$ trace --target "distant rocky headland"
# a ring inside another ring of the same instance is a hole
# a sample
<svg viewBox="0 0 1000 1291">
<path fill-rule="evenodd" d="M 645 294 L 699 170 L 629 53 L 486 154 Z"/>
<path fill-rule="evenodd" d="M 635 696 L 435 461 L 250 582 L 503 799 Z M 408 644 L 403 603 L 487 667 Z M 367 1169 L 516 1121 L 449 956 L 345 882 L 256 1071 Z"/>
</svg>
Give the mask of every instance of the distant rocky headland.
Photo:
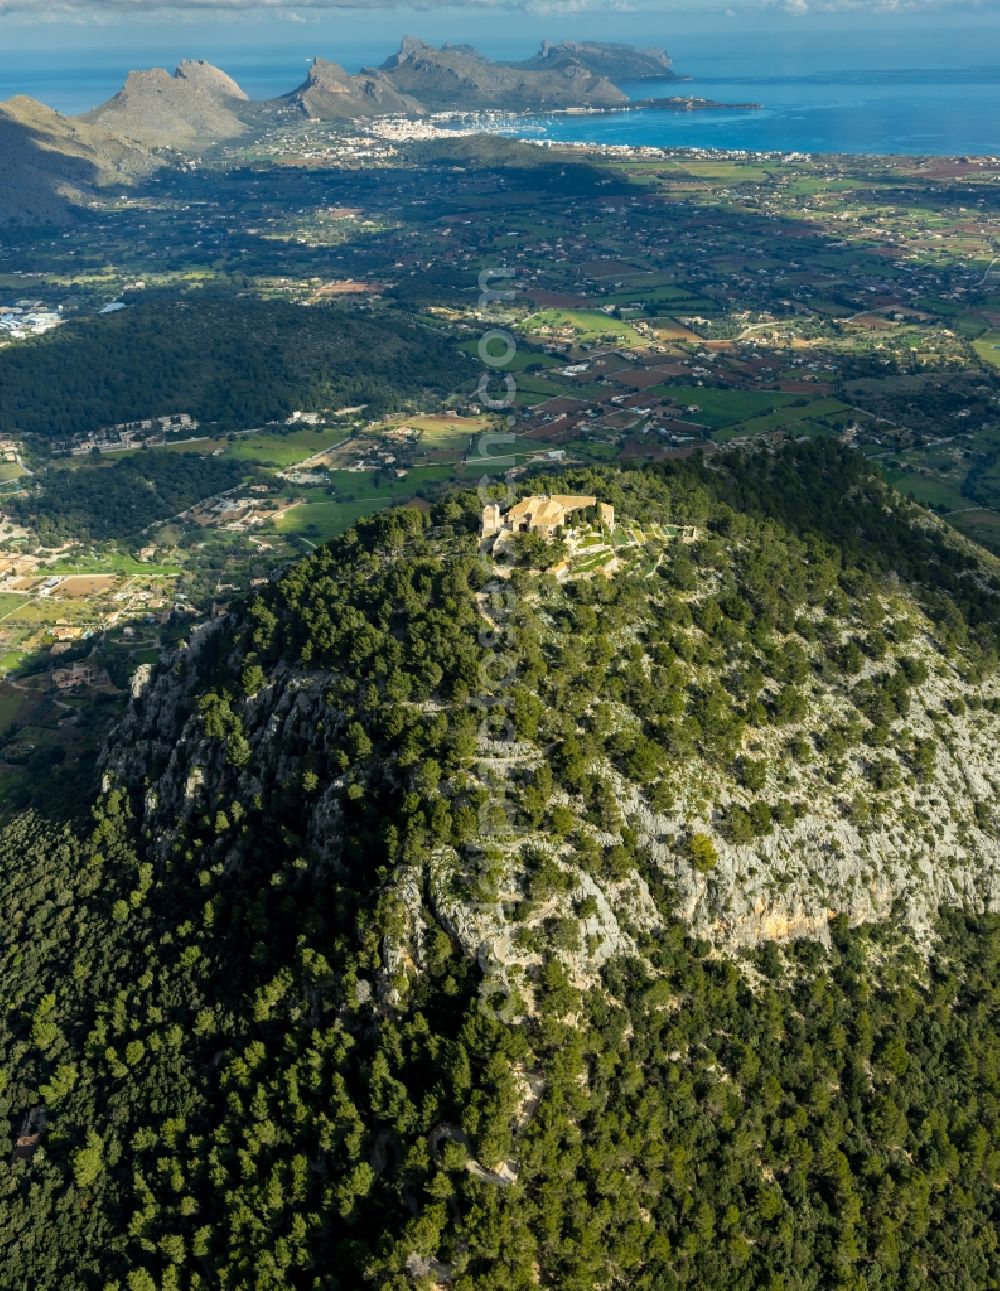
<svg viewBox="0 0 1000 1291">
<path fill-rule="evenodd" d="M 57 223 L 94 200 L 102 189 L 123 185 L 160 167 L 210 152 L 213 148 L 300 122 L 351 122 L 386 117 L 426 118 L 444 112 L 498 111 L 512 113 L 618 112 L 655 108 L 691 111 L 712 108 L 752 108 L 753 104 L 727 105 L 700 98 L 631 99 L 621 84 L 687 80 L 674 72 L 671 59 L 663 49 L 639 49 L 623 44 L 568 41 L 543 44 L 535 55 L 523 61 L 494 61 L 468 45 L 433 46 L 409 36 L 383 64 L 351 73 L 336 62 L 315 58 L 303 83 L 281 97 L 253 101 L 227 73 L 202 60 L 183 61 L 173 73 L 161 68 L 131 72 L 118 94 L 79 117 L 64 116 L 30 98 L 18 96 L 0 104 L 0 222 L 24 219 Z"/>
<path fill-rule="evenodd" d="M 534 57 L 522 62 L 495 62 L 470 46 L 446 45 L 436 48 L 414 37 L 405 37 L 397 51 L 380 65 L 351 73 L 338 63 L 316 57 L 304 82 L 287 94 L 271 100 L 251 101 L 236 82 L 222 71 L 204 62 L 183 62 L 172 75 L 162 69 L 133 72 L 120 92 L 85 115 L 83 120 L 137 146 L 197 152 L 268 126 L 296 120 L 343 121 L 393 115 L 420 117 L 451 110 L 554 111 L 576 108 L 626 107 L 631 101 L 618 82 L 679 79 L 665 50 L 638 50 L 625 45 L 576 42 L 545 43 Z"/>
<path fill-rule="evenodd" d="M 283 96 L 254 102 L 227 73 L 199 59 L 182 62 L 172 74 L 163 68 L 131 72 L 119 93 L 78 118 L 71 133 L 88 126 L 132 147 L 198 152 L 265 127 L 301 118 L 331 122 L 389 115 L 425 116 L 448 110 L 500 110 L 513 112 L 627 106 L 630 101 L 621 82 L 681 80 L 665 50 L 588 42 L 544 42 L 536 55 L 524 61 L 493 61 L 469 45 L 445 45 L 438 49 L 415 37 L 404 37 L 398 50 L 377 67 L 365 67 L 355 74 L 327 59 L 316 57 L 304 82 Z M 27 100 L 18 99 L 5 106 L 8 118 L 17 116 Z M 41 109 L 34 108 L 28 115 L 37 117 Z"/>
</svg>

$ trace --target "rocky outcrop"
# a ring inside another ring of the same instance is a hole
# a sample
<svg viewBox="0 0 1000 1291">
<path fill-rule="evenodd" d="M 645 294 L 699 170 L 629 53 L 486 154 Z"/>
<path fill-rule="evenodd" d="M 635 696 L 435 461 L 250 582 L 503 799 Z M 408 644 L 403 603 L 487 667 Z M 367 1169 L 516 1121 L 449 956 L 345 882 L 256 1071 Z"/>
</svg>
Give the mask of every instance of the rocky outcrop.
<svg viewBox="0 0 1000 1291">
<path fill-rule="evenodd" d="M 250 129 L 246 116 L 249 100 L 238 84 L 219 69 L 200 61 L 186 61 L 171 74 L 162 68 L 131 72 L 122 90 L 110 100 L 85 115 L 82 120 L 146 148 L 199 152 L 225 140 L 245 134 Z"/>
<path fill-rule="evenodd" d="M 418 100 L 432 110 L 493 108 L 513 111 L 590 106 L 611 106 L 626 102 L 628 97 L 606 77 L 595 73 L 580 62 L 568 58 L 552 68 L 521 67 L 490 62 L 474 51 L 452 46 L 437 49 L 416 38 L 408 37 L 403 40 L 399 51 L 385 62 L 380 69 L 398 90 Z"/>
<path fill-rule="evenodd" d="M 641 49 L 625 44 L 575 41 L 550 42 L 544 41 L 538 53 L 531 59 L 517 65 L 523 68 L 542 71 L 559 69 L 570 64 L 577 64 L 596 74 L 614 82 L 648 80 L 683 80 L 691 78 L 678 76 L 673 70 L 672 61 L 665 50 L 657 48 Z"/>
<path fill-rule="evenodd" d="M 390 78 L 380 71 L 367 70 L 357 75 L 350 75 L 338 64 L 317 58 L 312 64 L 306 82 L 284 100 L 285 104 L 312 118 L 324 120 L 344 120 L 376 115 L 420 115 L 423 111 L 422 105 L 415 99 L 400 91 Z"/>
</svg>

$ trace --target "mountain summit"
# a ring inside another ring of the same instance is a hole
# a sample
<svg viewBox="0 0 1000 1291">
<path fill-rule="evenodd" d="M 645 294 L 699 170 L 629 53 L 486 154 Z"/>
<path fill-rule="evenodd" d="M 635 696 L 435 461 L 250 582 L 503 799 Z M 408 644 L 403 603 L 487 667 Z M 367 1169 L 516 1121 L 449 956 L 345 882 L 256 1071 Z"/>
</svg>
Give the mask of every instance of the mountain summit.
<svg viewBox="0 0 1000 1291">
<path fill-rule="evenodd" d="M 573 64 L 582 66 L 597 75 L 605 77 L 615 82 L 646 80 L 683 80 L 688 78 L 679 76 L 673 70 L 672 61 L 665 50 L 657 48 L 641 49 L 619 43 L 564 41 L 557 43 L 544 41 L 538 53 L 531 59 L 516 65 L 531 70 L 556 70 Z"/>
<path fill-rule="evenodd" d="M 111 99 L 83 116 L 82 120 L 146 147 L 179 149 L 197 152 L 223 140 L 241 135 L 249 128 L 244 116 L 248 97 L 235 81 L 219 69 L 203 61 L 184 61 L 172 74 L 161 68 L 130 73 L 122 90 Z"/>
<path fill-rule="evenodd" d="M 326 120 L 352 119 L 357 117 L 396 114 L 420 115 L 423 111 L 422 105 L 415 99 L 401 91 L 385 73 L 379 70 L 367 69 L 356 75 L 349 73 L 337 63 L 318 58 L 313 61 L 305 82 L 280 102 L 298 109 L 310 117 Z"/>
</svg>

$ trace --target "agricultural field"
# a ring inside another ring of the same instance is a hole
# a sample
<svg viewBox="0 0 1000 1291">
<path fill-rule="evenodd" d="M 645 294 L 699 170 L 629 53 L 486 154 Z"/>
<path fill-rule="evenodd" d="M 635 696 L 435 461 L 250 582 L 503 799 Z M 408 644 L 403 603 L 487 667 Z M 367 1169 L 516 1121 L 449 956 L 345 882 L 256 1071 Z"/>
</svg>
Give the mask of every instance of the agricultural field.
<svg viewBox="0 0 1000 1291">
<path fill-rule="evenodd" d="M 568 309 L 546 309 L 530 316 L 524 325 L 527 335 L 545 336 L 567 331 L 574 333 L 582 343 L 609 338 L 632 345 L 643 344 L 639 335 L 631 325 L 598 310 Z"/>
<path fill-rule="evenodd" d="M 973 342 L 973 348 L 978 356 L 985 362 L 1000 369 L 1000 329 L 995 329 L 981 336 Z"/>
<path fill-rule="evenodd" d="M 327 451 L 343 442 L 349 432 L 342 430 L 320 430 L 295 430 L 287 434 L 260 434 L 248 436 L 238 436 L 226 445 L 225 455 L 236 459 L 284 468 L 297 465 L 311 457 Z"/>
<path fill-rule="evenodd" d="M 929 473 L 909 471 L 889 468 L 885 473 L 887 479 L 898 491 L 927 507 L 948 512 L 956 512 L 969 504 L 958 488 L 948 484 L 944 479 Z"/>
<path fill-rule="evenodd" d="M 796 396 L 778 392 L 692 386 L 663 385 L 655 388 L 654 392 L 674 402 L 688 407 L 690 419 L 713 429 L 719 429 L 749 419 L 759 417 L 796 402 Z"/>
<path fill-rule="evenodd" d="M 311 545 L 326 541 L 344 532 L 360 519 L 375 513 L 387 505 L 386 498 L 379 496 L 341 500 L 332 500 L 324 490 L 309 494 L 291 510 L 286 511 L 276 523 L 278 532 L 286 536 L 298 536 Z"/>
</svg>

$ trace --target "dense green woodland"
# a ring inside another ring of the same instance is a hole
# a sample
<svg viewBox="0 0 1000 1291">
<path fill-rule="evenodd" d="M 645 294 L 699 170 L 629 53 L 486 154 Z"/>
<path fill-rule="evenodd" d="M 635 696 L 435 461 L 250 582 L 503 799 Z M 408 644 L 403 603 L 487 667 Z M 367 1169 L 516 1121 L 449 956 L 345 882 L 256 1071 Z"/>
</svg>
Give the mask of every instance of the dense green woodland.
<svg viewBox="0 0 1000 1291">
<path fill-rule="evenodd" d="M 131 538 L 160 521 L 174 517 L 204 499 L 237 486 L 247 474 L 246 464 L 193 453 L 160 453 L 149 451 L 106 465 L 89 464 L 49 474 L 34 489 L 11 499 L 8 505 L 13 516 L 36 531 L 42 545 L 55 546 L 70 540 L 103 540 Z"/>
<path fill-rule="evenodd" d="M 389 963 L 386 946 L 407 936 L 399 880 L 411 875 L 421 891 L 433 853 L 473 841 L 486 793 L 470 774 L 482 693 L 475 498 L 376 516 L 303 561 L 160 674 L 151 693 L 170 697 L 144 725 L 140 705 L 89 823 L 71 827 L 26 814 L 6 827 L 0 867 L 8 933 L 2 964 L 2 1099 L 15 1131 L 30 1108 L 44 1102 L 48 1128 L 32 1160 L 0 1165 L 0 1286 L 15 1288 L 401 1288 L 448 1284 L 461 1291 L 561 1288 L 976 1291 L 1000 1285 L 1000 920 L 944 911 L 927 960 L 897 926 L 853 930 L 835 919 L 832 945 L 764 946 L 741 966 L 694 939 L 671 914 L 671 891 L 644 870 L 664 923 L 578 990 L 553 946 L 576 932 L 553 928 L 530 985 L 535 1007 L 503 1011 L 482 988 L 480 966 L 431 914 L 417 964 Z M 551 762 L 518 785 L 517 808 L 536 830 L 566 839 L 575 863 L 599 876 L 646 866 L 625 823 L 613 848 L 594 842 L 618 808 L 591 770 L 586 747 L 600 740 L 637 781 L 668 796 L 675 753 L 731 759 L 744 726 L 789 723 L 805 657 L 773 648 L 775 632 L 806 629 L 811 607 L 858 622 L 873 591 L 904 580 L 932 617 L 944 650 L 975 678 L 995 670 L 1000 589 L 965 552 L 889 495 L 857 457 L 822 443 L 640 473 L 568 473 L 558 484 L 605 495 L 636 518 L 685 518 L 707 526 L 711 537 L 642 587 L 628 578 L 557 587 L 549 576 L 519 570 L 517 734 L 553 745 Z M 913 668 L 857 693 L 876 746 L 904 705 Z M 640 628 L 662 674 L 646 691 L 632 651 L 611 645 L 640 620 L 640 596 L 664 597 L 665 621 Z M 157 817 L 149 788 L 168 793 L 175 755 L 180 786 L 194 764 L 206 769 L 204 790 Z M 603 695 L 620 704 L 648 703 L 643 738 L 609 735 Z M 720 591 L 698 626 L 684 621 L 683 591 L 701 568 Z M 320 678 L 323 716 L 288 717 L 286 688 L 304 677 Z M 562 878 L 539 848 L 519 904 L 542 903 Z M 709 695 L 684 681 L 692 649 L 723 679 Z M 821 666 L 837 679 L 853 666 L 832 638 Z M 775 700 L 764 700 L 764 669 L 784 680 Z M 320 835 L 311 827 L 316 801 L 330 794 Z M 560 652 L 544 636 L 553 622 L 565 630 Z M 580 811 L 554 805 L 554 788 L 565 789 Z M 885 654 L 874 622 L 862 643 Z"/>
<path fill-rule="evenodd" d="M 49 335 L 0 352 L 0 433 L 30 433 L 58 439 L 126 421 L 183 412 L 220 429 L 238 429 L 283 419 L 296 409 L 368 404 L 374 413 L 390 411 L 428 389 L 444 396 L 468 379 L 467 358 L 435 333 L 397 316 L 361 317 L 329 307 L 307 308 L 281 301 L 263 301 L 207 288 L 178 298 L 166 293 L 145 293 L 118 313 L 69 323 Z"/>
</svg>

